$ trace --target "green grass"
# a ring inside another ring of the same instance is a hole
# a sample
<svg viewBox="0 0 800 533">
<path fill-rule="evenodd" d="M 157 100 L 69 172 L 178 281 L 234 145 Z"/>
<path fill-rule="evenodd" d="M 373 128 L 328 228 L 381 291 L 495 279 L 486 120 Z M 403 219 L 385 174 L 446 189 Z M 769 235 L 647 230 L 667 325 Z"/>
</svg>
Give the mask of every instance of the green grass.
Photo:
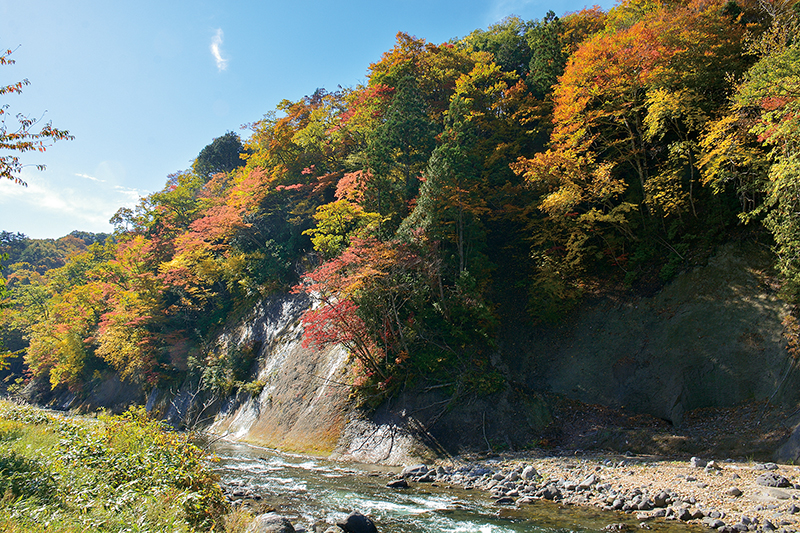
<svg viewBox="0 0 800 533">
<path fill-rule="evenodd" d="M 164 430 L 160 423 L 147 417 L 143 409 L 134 409 L 120 416 L 101 416 L 96 419 L 72 419 L 15 403 L 0 400 L 0 532 L 84 532 L 89 531 L 142 532 L 241 531 L 249 518 L 239 513 L 231 514 L 216 478 L 209 468 L 204 452 L 189 442 L 186 435 Z"/>
</svg>

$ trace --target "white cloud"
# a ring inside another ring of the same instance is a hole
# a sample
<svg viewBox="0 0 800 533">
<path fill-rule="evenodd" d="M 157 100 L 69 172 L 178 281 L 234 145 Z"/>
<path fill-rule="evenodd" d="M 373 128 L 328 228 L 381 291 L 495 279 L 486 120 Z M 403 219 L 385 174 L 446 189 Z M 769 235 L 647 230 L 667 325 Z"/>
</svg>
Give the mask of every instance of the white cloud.
<svg viewBox="0 0 800 533">
<path fill-rule="evenodd" d="M 221 50 L 221 46 L 223 43 L 223 33 L 221 29 L 217 29 L 216 33 L 212 39 L 212 43 L 210 47 L 211 52 L 215 59 L 218 70 L 221 71 L 226 70 L 228 60 L 222 57 Z"/>
<path fill-rule="evenodd" d="M 85 231 L 106 232 L 111 230 L 109 220 L 120 207 L 134 207 L 147 192 L 120 186 L 114 186 L 101 179 L 84 174 L 77 175 L 90 181 L 82 181 L 55 173 L 48 175 L 23 171 L 22 177 L 28 184 L 27 188 L 6 180 L 0 181 L 0 230 L 24 233 L 34 238 L 58 238 L 76 229 Z"/>
<path fill-rule="evenodd" d="M 138 189 L 134 189 L 121 186 L 115 186 L 114 188 L 119 194 L 128 199 L 126 206 L 132 202 L 134 204 L 138 203 L 139 199 L 149 194 L 149 191 L 143 191 Z"/>
<path fill-rule="evenodd" d="M 98 182 L 105 182 L 105 180 L 100 179 L 86 174 L 76 173 L 75 172 L 75 176 L 82 177 L 82 178 Z"/>
</svg>

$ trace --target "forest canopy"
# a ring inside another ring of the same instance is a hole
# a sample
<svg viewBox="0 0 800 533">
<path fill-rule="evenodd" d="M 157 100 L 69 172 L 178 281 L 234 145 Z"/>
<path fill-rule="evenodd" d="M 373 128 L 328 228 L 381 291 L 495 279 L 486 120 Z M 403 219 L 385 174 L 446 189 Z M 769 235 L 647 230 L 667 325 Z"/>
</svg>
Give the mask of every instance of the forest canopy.
<svg viewBox="0 0 800 533">
<path fill-rule="evenodd" d="M 192 167 L 169 176 L 163 189 L 141 199 L 136 209 L 120 209 L 112 220 L 116 232 L 104 239 L 75 236 L 51 243 L 4 233 L 0 245 L 13 258 L 6 262 L 10 294 L 2 318 L 9 355 L 23 358 L 28 375 L 77 391 L 109 372 L 151 386 L 191 379 L 204 388 L 223 393 L 242 387 L 249 354 L 206 354 L 202 347 L 225 323 L 259 298 L 291 290 L 311 293 L 320 303 L 304 315 L 306 342 L 317 347 L 339 342 L 350 350 L 356 383 L 368 397 L 380 399 L 419 379 L 481 394 L 499 389 L 504 379 L 491 363 L 500 323 L 523 318 L 531 324 L 559 322 L 584 296 L 609 291 L 652 291 L 682 270 L 703 262 L 717 245 L 735 239 L 756 239 L 774 247 L 789 303 L 800 296 L 800 226 L 797 221 L 800 157 L 797 153 L 800 51 L 797 2 L 688 0 L 656 2 L 626 0 L 606 13 L 597 8 L 525 22 L 515 16 L 440 45 L 400 32 L 395 45 L 369 66 L 365 84 L 329 92 L 320 88 L 298 101 L 286 100 L 247 127 L 246 137 L 228 132 L 201 150 Z"/>
</svg>

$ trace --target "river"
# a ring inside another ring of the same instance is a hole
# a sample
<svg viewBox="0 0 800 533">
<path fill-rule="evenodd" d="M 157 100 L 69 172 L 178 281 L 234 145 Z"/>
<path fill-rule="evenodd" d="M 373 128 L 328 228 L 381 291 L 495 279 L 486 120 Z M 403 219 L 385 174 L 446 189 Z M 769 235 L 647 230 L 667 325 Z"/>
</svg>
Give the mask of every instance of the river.
<svg viewBox="0 0 800 533">
<path fill-rule="evenodd" d="M 485 493 L 429 484 L 414 484 L 410 489 L 386 489 L 388 467 L 334 463 L 319 459 L 280 453 L 263 448 L 225 441 L 217 441 L 210 446 L 219 459 L 214 465 L 223 483 L 259 494 L 265 504 L 291 520 L 294 525 L 313 531 L 313 524 L 319 522 L 336 523 L 354 510 L 372 517 L 381 533 L 442 533 L 471 532 L 490 533 L 598 531 L 613 523 L 624 523 L 638 529 L 639 525 L 632 516 L 586 508 L 562 506 L 551 502 L 539 501 L 518 509 L 512 506 L 497 506 Z M 681 523 L 660 521 L 649 524 L 653 531 L 664 533 L 685 533 L 691 529 Z"/>
</svg>

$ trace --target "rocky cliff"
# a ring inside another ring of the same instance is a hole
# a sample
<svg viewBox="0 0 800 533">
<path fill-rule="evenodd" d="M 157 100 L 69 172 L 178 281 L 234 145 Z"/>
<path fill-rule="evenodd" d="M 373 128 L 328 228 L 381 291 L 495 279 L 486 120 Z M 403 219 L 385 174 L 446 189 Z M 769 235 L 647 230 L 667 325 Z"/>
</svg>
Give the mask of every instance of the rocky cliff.
<svg viewBox="0 0 800 533">
<path fill-rule="evenodd" d="M 203 407 L 189 389 L 172 396 L 155 390 L 148 403 L 152 409 L 160 403 L 174 417 L 214 415 L 209 432 L 274 448 L 366 462 L 403 463 L 418 455 L 495 448 L 520 448 L 538 441 L 564 418 L 563 401 L 598 404 L 632 415 L 644 415 L 662 423 L 666 430 L 682 426 L 686 412 L 702 408 L 727 408 L 749 402 L 766 402 L 793 408 L 800 400 L 800 376 L 786 350 L 781 321 L 787 310 L 769 279 L 770 258 L 752 248 L 729 246 L 719 251 L 704 267 L 682 274 L 655 296 L 596 300 L 583 306 L 560 327 L 533 327 L 508 323 L 494 363 L 509 378 L 510 386 L 490 398 L 450 397 L 424 389 L 409 391 L 368 414 L 354 407 L 350 399 L 352 377 L 347 354 L 341 349 L 315 350 L 302 347 L 299 317 L 310 301 L 296 295 L 263 300 L 242 322 L 228 329 L 216 342 L 222 348 L 240 345 L 259 347 L 252 377 L 265 385 L 256 396 L 243 393 Z"/>
</svg>

